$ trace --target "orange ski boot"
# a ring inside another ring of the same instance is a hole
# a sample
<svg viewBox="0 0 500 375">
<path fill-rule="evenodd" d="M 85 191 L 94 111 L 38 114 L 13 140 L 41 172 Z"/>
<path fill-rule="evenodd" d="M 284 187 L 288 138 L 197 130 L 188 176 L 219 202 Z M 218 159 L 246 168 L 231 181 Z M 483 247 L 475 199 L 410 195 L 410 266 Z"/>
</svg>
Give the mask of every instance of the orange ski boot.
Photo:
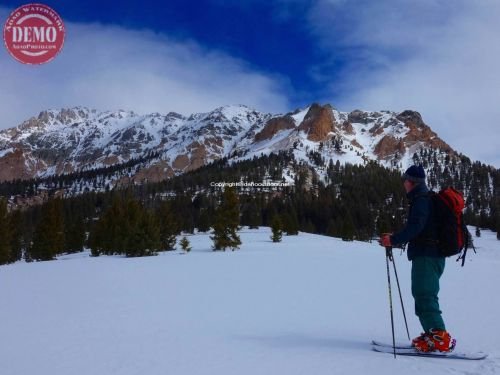
<svg viewBox="0 0 500 375">
<path fill-rule="evenodd" d="M 447 331 L 443 330 L 434 329 L 430 329 L 429 332 L 423 334 L 411 342 L 417 351 L 426 352 L 431 352 L 435 351 L 444 352 L 451 352 L 454 348 L 456 343 L 455 339 L 452 339 L 450 335 Z"/>
</svg>

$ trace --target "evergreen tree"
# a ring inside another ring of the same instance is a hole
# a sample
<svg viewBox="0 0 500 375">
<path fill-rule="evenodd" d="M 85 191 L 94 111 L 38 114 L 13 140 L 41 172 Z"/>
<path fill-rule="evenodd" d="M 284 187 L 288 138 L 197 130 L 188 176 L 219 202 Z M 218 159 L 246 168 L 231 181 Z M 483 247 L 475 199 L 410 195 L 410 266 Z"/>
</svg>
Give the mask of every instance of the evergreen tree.
<svg viewBox="0 0 500 375">
<path fill-rule="evenodd" d="M 303 231 L 309 233 L 315 233 L 316 229 L 311 219 L 307 219 L 303 225 Z"/>
<path fill-rule="evenodd" d="M 376 225 L 377 233 L 378 235 L 382 235 L 384 233 L 389 233 L 391 230 L 391 219 L 388 214 L 387 216 L 385 209 L 379 213 L 379 216 Z"/>
<path fill-rule="evenodd" d="M 345 216 L 345 217 L 342 224 L 342 232 L 341 236 L 343 241 L 352 241 L 354 240 L 355 232 L 355 227 L 352 218 L 350 214 L 349 214 Z"/>
<path fill-rule="evenodd" d="M 160 248 L 161 244 L 160 237 L 160 227 L 154 215 L 147 210 L 131 195 L 127 193 L 125 198 L 121 199 L 117 196 L 114 197 L 112 204 L 95 224 L 91 230 L 89 237 L 89 245 L 91 249 L 91 255 L 96 256 L 103 254 L 108 255 L 119 254 L 123 254 L 128 257 L 145 256 L 155 255 Z"/>
<path fill-rule="evenodd" d="M 194 233 L 195 225 L 194 214 L 194 210 L 193 203 L 191 195 L 183 190 L 181 190 L 175 197 L 171 202 L 170 200 L 168 204 L 171 213 L 175 213 L 175 218 L 173 228 L 174 226 L 175 230 L 174 234 L 176 235 L 183 231 L 191 233 Z M 175 242 L 174 242 L 171 249 L 175 249 Z"/>
<path fill-rule="evenodd" d="M 271 225 L 272 233 L 271 238 L 273 242 L 281 242 L 282 238 L 282 236 L 283 230 L 282 232 L 283 224 L 281 219 L 278 215 L 274 215 L 272 221 Z"/>
<path fill-rule="evenodd" d="M 183 251 L 187 252 L 191 251 L 191 248 L 190 243 L 186 236 L 185 236 L 181 239 L 180 244 Z"/>
<path fill-rule="evenodd" d="M 209 214 L 209 209 L 202 209 L 198 220 L 198 224 L 197 228 L 199 232 L 206 232 L 210 230 L 211 223 L 210 212 Z"/>
<path fill-rule="evenodd" d="M 9 220 L 11 240 L 11 247 L 10 258 L 9 262 L 14 262 L 18 261 L 22 259 L 23 237 L 23 218 L 20 210 L 18 209 L 12 211 L 9 216 Z"/>
<path fill-rule="evenodd" d="M 65 228 L 66 229 L 65 236 L 65 248 L 68 253 L 74 253 L 83 251 L 83 248 L 85 240 L 85 227 L 83 217 L 79 215 L 75 217 L 72 217 L 71 220 L 65 220 L 66 225 Z"/>
<path fill-rule="evenodd" d="M 249 229 L 258 229 L 262 219 L 261 220 L 261 215 L 260 210 L 255 200 L 255 198 L 253 198 L 247 208 L 246 216 L 247 218 Z"/>
<path fill-rule="evenodd" d="M 33 242 L 30 249 L 30 258 L 34 260 L 53 260 L 57 254 L 64 252 L 64 228 L 62 202 L 60 198 L 51 198 L 47 203 L 42 206 L 41 215 L 40 219 L 36 226 L 33 238 Z"/>
<path fill-rule="evenodd" d="M 9 263 L 11 259 L 11 228 L 9 224 L 9 220 L 7 212 L 7 202 L 2 198 L 0 198 L 0 265 Z"/>
<path fill-rule="evenodd" d="M 494 202 L 493 206 L 495 209 L 496 225 L 497 239 L 500 240 L 500 172 L 497 172 L 496 178 L 495 181 L 495 204 Z"/>
<path fill-rule="evenodd" d="M 142 256 L 143 240 L 144 234 L 141 229 L 140 226 L 142 219 L 143 212 L 139 203 L 134 199 L 128 197 L 124 203 L 125 209 L 125 228 L 127 228 L 125 235 L 124 252 L 127 257 L 138 256 Z"/>
<path fill-rule="evenodd" d="M 125 245 L 128 234 L 127 222 L 126 221 L 124 204 L 118 194 L 113 194 L 112 201 L 110 206 L 92 226 L 89 236 L 88 244 L 91 249 L 91 256 L 98 256 L 102 254 L 106 255 L 121 254 L 125 253 Z"/>
<path fill-rule="evenodd" d="M 241 245 L 241 241 L 237 231 L 239 224 L 240 217 L 238 197 L 233 187 L 227 187 L 224 191 L 221 204 L 216 210 L 213 228 L 213 236 L 209 237 L 213 240 L 213 250 L 224 250 L 230 247 L 233 251 Z"/>
<path fill-rule="evenodd" d="M 89 234 L 88 240 L 87 241 L 87 245 L 90 249 L 90 255 L 94 257 L 100 256 L 103 252 L 103 240 L 104 232 L 103 228 L 104 226 L 103 222 L 104 218 L 99 219 L 99 221 L 95 222 L 91 228 Z"/>
<path fill-rule="evenodd" d="M 155 215 L 151 212 L 149 210 L 145 210 L 143 214 L 141 223 L 140 224 L 140 229 L 143 234 L 144 232 L 142 251 L 145 253 L 142 255 L 156 255 L 162 248 L 160 232 L 160 226 Z"/>
<path fill-rule="evenodd" d="M 338 232 L 337 225 L 333 219 L 330 219 L 327 226 L 326 235 L 329 236 L 336 237 L 338 236 Z"/>
<path fill-rule="evenodd" d="M 159 223 L 160 229 L 160 234 L 161 248 L 164 250 L 175 250 L 176 240 L 176 235 L 180 232 L 176 218 L 175 220 L 174 212 L 170 203 L 166 201 L 161 202 L 161 203 L 157 213 L 157 219 Z"/>
<path fill-rule="evenodd" d="M 129 257 L 146 256 L 155 255 L 159 249 L 161 244 L 160 237 L 160 228 L 153 215 L 140 205 L 140 203 L 134 199 L 129 199 L 127 202 L 126 215 L 127 223 L 127 227 L 129 230 L 125 247 L 125 254 Z"/>
<path fill-rule="evenodd" d="M 283 218 L 283 229 L 287 236 L 288 235 L 298 235 L 299 228 L 299 224 L 296 211 L 295 210 L 292 205 L 292 207 L 287 210 L 288 211 L 284 213 Z"/>
</svg>

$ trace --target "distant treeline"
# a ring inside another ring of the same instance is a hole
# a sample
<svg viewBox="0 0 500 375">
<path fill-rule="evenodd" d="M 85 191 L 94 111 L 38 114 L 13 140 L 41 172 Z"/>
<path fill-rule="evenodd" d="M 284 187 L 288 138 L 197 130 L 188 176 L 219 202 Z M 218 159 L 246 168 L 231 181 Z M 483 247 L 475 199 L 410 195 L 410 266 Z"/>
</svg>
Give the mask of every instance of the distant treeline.
<svg viewBox="0 0 500 375">
<path fill-rule="evenodd" d="M 175 249 L 176 238 L 181 232 L 214 231 L 214 250 L 239 247 L 235 231 L 238 226 L 275 226 L 280 222 L 286 234 L 295 234 L 298 230 L 353 240 L 369 241 L 383 232 L 399 229 L 404 223 L 407 204 L 399 172 L 369 161 L 365 166 L 327 162 L 325 170 L 325 179 L 320 179 L 314 169 L 295 160 L 292 153 L 282 152 L 237 162 L 224 158 L 193 171 L 156 183 L 149 183 L 101 192 L 88 192 L 69 198 L 51 198 L 45 204 L 7 213 L 5 198 L 0 200 L 0 263 L 11 263 L 24 257 L 27 261 L 53 259 L 57 254 L 82 251 L 84 247 L 91 248 L 91 255 L 112 254 L 123 254 L 127 256 L 153 255 L 160 251 Z M 466 192 L 467 207 L 464 215 L 467 224 L 500 231 L 499 205 L 500 171 L 479 163 L 451 158 L 443 169 L 435 153 L 423 151 L 414 156 L 414 162 L 426 165 L 431 186 L 453 185 Z M 267 180 L 280 181 L 284 175 L 294 182 L 293 186 L 224 189 L 213 186 L 212 182 L 260 182 Z"/>
</svg>

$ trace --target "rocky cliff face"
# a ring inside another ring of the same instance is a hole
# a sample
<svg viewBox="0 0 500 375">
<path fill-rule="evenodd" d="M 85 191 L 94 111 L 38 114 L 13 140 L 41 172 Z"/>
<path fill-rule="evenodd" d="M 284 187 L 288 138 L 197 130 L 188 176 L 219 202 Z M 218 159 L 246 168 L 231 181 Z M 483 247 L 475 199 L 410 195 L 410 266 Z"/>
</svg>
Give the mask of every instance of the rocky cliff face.
<svg viewBox="0 0 500 375">
<path fill-rule="evenodd" d="M 262 130 L 255 135 L 255 142 L 258 142 L 271 139 L 275 134 L 283 130 L 296 128 L 294 119 L 290 115 L 286 115 L 286 116 L 271 118 L 265 125 Z"/>
<path fill-rule="evenodd" d="M 318 104 L 314 104 L 310 106 L 308 111 L 298 129 L 305 132 L 307 135 L 307 139 L 314 142 L 319 142 L 324 141 L 331 137 L 336 130 L 336 121 L 334 116 L 332 107 L 330 105 L 322 106 Z"/>
<path fill-rule="evenodd" d="M 307 153 L 315 150 L 321 153 L 325 160 L 358 163 L 364 163 L 369 160 L 379 160 L 382 164 L 404 166 L 409 163 L 413 154 L 421 147 L 437 149 L 447 153 L 454 152 L 423 120 L 418 112 L 406 110 L 400 113 L 387 111 L 373 112 L 356 110 L 349 113 L 338 111 L 330 105 L 313 104 L 307 107 L 285 114 L 262 113 L 242 105 L 221 107 L 207 113 L 192 114 L 188 117 L 176 113 L 139 115 L 129 111 L 100 112 L 81 107 L 57 110 L 47 110 L 15 127 L 0 131 L 0 181 L 47 176 L 121 164 L 128 161 L 149 156 L 147 162 L 129 176 L 130 180 L 143 181 L 158 181 L 199 167 L 214 160 L 224 157 L 240 159 L 282 150 L 291 150 L 297 159 L 308 161 Z"/>
</svg>

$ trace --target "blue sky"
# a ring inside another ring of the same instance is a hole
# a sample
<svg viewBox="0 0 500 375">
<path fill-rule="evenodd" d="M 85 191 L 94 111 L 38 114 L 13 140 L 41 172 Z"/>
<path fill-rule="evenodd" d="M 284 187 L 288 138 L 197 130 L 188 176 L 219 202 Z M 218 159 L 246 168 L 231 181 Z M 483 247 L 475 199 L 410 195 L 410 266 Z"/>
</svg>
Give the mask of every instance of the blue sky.
<svg viewBox="0 0 500 375">
<path fill-rule="evenodd" d="M 372 110 L 388 109 L 398 111 L 410 108 L 421 112 L 426 122 L 453 147 L 476 159 L 499 165 L 498 136 L 492 136 L 498 128 L 500 89 L 500 49 L 498 45 L 500 2 L 493 0 L 466 1 L 422 0 L 418 2 L 406 0 L 278 0 L 274 1 L 254 0 L 231 1 L 215 0 L 189 1 L 47 1 L 63 18 L 67 27 L 67 37 L 63 52 L 52 62 L 41 67 L 24 66 L 11 59 L 3 47 L 0 52 L 0 104 L 1 129 L 12 126 L 43 109 L 82 105 L 103 109 L 129 108 L 140 113 L 177 111 L 185 114 L 209 110 L 224 104 L 246 104 L 262 111 L 284 112 L 316 102 L 329 103 L 346 112 L 356 108 Z M 26 2 L 0 0 L 0 17 L 1 23 L 14 8 Z"/>
<path fill-rule="evenodd" d="M 293 87 L 288 93 L 291 106 L 299 107 L 327 96 L 327 90 L 320 81 L 313 79 L 310 69 L 323 61 L 324 54 L 318 46 L 313 35 L 308 30 L 307 16 L 312 6 L 311 2 L 292 2 L 285 5 L 281 2 L 263 1 L 232 1 L 212 0 L 190 1 L 175 0 L 165 1 L 139 1 L 135 0 L 117 1 L 60 1 L 44 1 L 61 14 L 64 20 L 79 23 L 99 23 L 137 30 L 146 29 L 165 34 L 179 41 L 193 40 L 207 48 L 225 52 L 229 55 L 247 62 L 253 69 L 271 75 L 279 75 Z M 0 4 L 14 8 L 22 4 L 18 1 L 1 1 Z"/>
</svg>

